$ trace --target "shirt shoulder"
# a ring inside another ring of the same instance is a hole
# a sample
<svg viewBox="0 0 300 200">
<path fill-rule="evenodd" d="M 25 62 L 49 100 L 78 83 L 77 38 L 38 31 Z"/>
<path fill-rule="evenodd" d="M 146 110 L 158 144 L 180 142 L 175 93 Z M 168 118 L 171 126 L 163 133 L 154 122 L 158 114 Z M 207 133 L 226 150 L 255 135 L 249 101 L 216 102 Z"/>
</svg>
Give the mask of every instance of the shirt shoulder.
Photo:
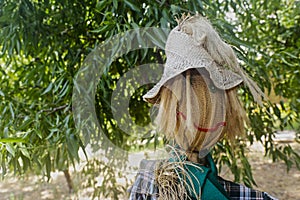
<svg viewBox="0 0 300 200">
<path fill-rule="evenodd" d="M 157 200 L 158 198 L 158 188 L 155 179 L 155 169 L 159 166 L 160 162 L 161 161 L 155 160 L 142 160 L 140 164 L 140 167 L 138 172 L 134 183 L 128 190 L 130 194 L 129 200 Z"/>
<path fill-rule="evenodd" d="M 256 190 L 237 183 L 232 182 L 219 177 L 218 182 L 223 186 L 225 190 L 232 200 L 279 200 L 269 195 L 268 193 Z"/>
</svg>

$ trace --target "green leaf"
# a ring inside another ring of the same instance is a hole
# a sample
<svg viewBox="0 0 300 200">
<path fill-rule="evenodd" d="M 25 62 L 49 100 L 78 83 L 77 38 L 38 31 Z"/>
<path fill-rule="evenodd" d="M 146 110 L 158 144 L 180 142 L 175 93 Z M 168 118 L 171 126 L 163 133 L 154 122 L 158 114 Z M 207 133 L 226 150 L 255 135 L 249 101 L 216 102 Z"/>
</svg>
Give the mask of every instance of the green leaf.
<svg viewBox="0 0 300 200">
<path fill-rule="evenodd" d="M 25 121 L 17 128 L 19 129 L 16 129 L 20 131 L 27 128 L 28 128 L 28 127 L 31 123 L 32 125 L 33 119 L 29 119 Z"/>
<path fill-rule="evenodd" d="M 281 118 L 281 114 L 280 109 L 276 106 L 274 106 L 274 112 L 276 116 L 280 119 Z"/>
<path fill-rule="evenodd" d="M 12 103 L 9 103 L 9 107 L 11 114 L 12 119 L 16 118 L 15 117 L 15 113 L 14 112 Z"/>
<path fill-rule="evenodd" d="M 29 159 L 30 159 L 30 154 L 26 148 L 20 148 L 21 153 L 26 157 Z"/>
<path fill-rule="evenodd" d="M 146 33 L 146 35 L 151 39 L 151 43 L 152 42 L 157 46 L 162 49 L 164 49 L 165 43 L 166 42 L 165 38 L 161 32 L 162 31 L 155 31 L 157 32 L 150 33 Z"/>
<path fill-rule="evenodd" d="M 66 95 L 66 94 L 69 90 L 69 83 L 70 82 L 66 81 L 58 95 L 59 95 L 59 98 L 61 98 Z"/>
<path fill-rule="evenodd" d="M 96 5 L 96 11 L 101 12 L 106 6 L 110 4 L 110 1 L 99 0 Z"/>
<path fill-rule="evenodd" d="M 104 25 L 97 29 L 93 30 L 92 30 L 89 32 L 96 33 L 102 33 L 106 32 L 110 30 L 114 27 L 114 24 L 106 24 L 108 25 Z"/>
<path fill-rule="evenodd" d="M 291 57 L 291 58 L 298 59 L 300 58 L 295 55 L 289 52 L 285 51 L 281 52 L 283 53 Z"/>
<path fill-rule="evenodd" d="M 113 0 L 113 7 L 116 9 L 118 9 L 118 0 Z"/>
<path fill-rule="evenodd" d="M 21 138 L 2 138 L 1 137 L 0 142 L 5 143 L 21 143 L 25 142 L 25 139 Z"/>
<path fill-rule="evenodd" d="M 41 95 L 43 95 L 49 92 L 49 90 L 50 92 L 53 86 L 53 82 L 51 82 L 48 86 L 42 93 Z"/>
<path fill-rule="evenodd" d="M 16 40 L 16 50 L 17 54 L 20 54 L 21 47 L 20 42 L 19 40 Z"/>
<path fill-rule="evenodd" d="M 281 57 L 281 59 L 283 62 L 284 63 L 289 66 L 294 67 L 294 66 L 298 66 L 299 63 L 295 64 L 297 63 L 294 64 L 289 62 L 283 57 Z"/>
<path fill-rule="evenodd" d="M 140 8 L 130 1 L 128 0 L 124 0 L 124 3 L 128 5 L 130 8 L 132 10 L 136 12 L 140 12 Z"/>
<path fill-rule="evenodd" d="M 66 140 L 69 153 L 70 154 L 72 158 L 74 158 L 78 161 L 79 161 L 79 157 L 78 153 L 79 147 L 78 141 L 76 140 L 74 135 L 72 133 L 71 136 L 70 134 L 68 138 L 67 136 L 67 140 Z M 70 132 L 70 128 L 68 131 Z"/>
<path fill-rule="evenodd" d="M 6 146 L 6 150 L 14 157 L 15 157 L 15 150 L 13 146 L 10 144 L 8 143 L 4 146 Z"/>
<path fill-rule="evenodd" d="M 62 77 L 59 82 L 58 83 L 57 85 L 56 83 L 53 91 L 53 93 L 57 92 L 60 88 L 64 80 Z M 57 81 L 56 80 L 56 82 L 57 82 Z"/>
<path fill-rule="evenodd" d="M 4 132 L 3 130 L 4 135 L 2 136 L 6 137 L 9 137 L 9 128 L 8 127 L 4 127 Z"/>
</svg>

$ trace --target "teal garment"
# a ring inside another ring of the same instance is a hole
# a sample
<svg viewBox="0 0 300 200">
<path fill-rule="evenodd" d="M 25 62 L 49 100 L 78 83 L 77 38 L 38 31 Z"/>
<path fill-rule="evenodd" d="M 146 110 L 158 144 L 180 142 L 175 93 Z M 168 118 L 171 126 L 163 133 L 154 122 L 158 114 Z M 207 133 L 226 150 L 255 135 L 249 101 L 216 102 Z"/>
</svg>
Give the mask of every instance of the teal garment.
<svg viewBox="0 0 300 200">
<path fill-rule="evenodd" d="M 180 167 L 175 169 L 179 175 L 181 180 L 180 181 L 185 183 L 186 190 L 189 192 L 189 196 L 193 199 L 198 200 L 201 195 L 201 200 L 230 200 L 230 198 L 226 192 L 223 187 L 219 182 L 217 178 L 217 170 L 214 161 L 209 153 L 207 156 L 209 166 L 203 166 L 199 164 L 191 162 L 186 161 L 183 165 L 185 172 L 182 172 Z M 176 162 L 180 161 L 187 159 L 183 156 L 178 157 L 169 159 L 169 162 Z"/>
</svg>

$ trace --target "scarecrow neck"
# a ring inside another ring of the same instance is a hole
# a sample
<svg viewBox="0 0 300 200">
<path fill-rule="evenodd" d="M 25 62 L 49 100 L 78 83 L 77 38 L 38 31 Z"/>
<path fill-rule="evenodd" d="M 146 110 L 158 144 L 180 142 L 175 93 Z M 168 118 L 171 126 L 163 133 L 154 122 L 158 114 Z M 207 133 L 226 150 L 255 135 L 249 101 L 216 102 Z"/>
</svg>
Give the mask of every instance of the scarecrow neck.
<svg viewBox="0 0 300 200">
<path fill-rule="evenodd" d="M 228 194 L 226 192 L 223 187 L 218 181 L 217 169 L 215 164 L 210 153 L 206 157 L 207 166 L 200 165 L 196 163 L 192 163 L 188 161 L 184 160 L 186 156 L 180 156 L 175 158 L 173 157 L 168 160 L 169 163 L 174 164 L 174 168 L 173 168 L 178 176 L 179 185 L 184 186 L 186 192 L 191 199 L 195 199 L 216 200 L 214 199 L 223 200 L 229 200 Z M 163 199 L 168 199 L 167 197 Z M 164 188 L 161 189 L 164 191 Z"/>
<path fill-rule="evenodd" d="M 189 161 L 205 166 L 208 166 L 208 162 L 206 157 L 202 158 L 199 158 L 199 151 L 186 151 L 187 157 Z"/>
</svg>

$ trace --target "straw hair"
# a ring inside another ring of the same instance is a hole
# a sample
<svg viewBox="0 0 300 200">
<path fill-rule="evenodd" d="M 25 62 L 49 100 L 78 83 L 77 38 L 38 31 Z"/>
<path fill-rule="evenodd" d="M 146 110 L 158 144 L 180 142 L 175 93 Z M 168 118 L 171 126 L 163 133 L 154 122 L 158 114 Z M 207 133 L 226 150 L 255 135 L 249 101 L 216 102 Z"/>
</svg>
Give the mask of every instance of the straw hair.
<svg viewBox="0 0 300 200">
<path fill-rule="evenodd" d="M 204 70 L 200 75 L 198 70 L 194 69 L 185 71 L 185 76 L 181 75 L 177 76 L 166 83 L 166 85 L 162 88 L 159 101 L 159 109 L 156 121 L 157 126 L 160 132 L 164 133 L 168 140 L 175 139 L 176 143 L 186 150 L 188 155 L 189 160 L 195 161 L 195 156 L 189 152 L 202 150 L 204 140 L 209 146 L 212 146 L 226 134 L 226 137 L 232 140 L 239 135 L 243 135 L 245 131 L 244 127 L 244 123 L 247 122 L 247 117 L 240 101 L 237 95 L 237 88 L 221 92 L 212 93 L 208 87 L 213 82 L 206 82 L 203 76 L 207 76 Z M 223 129 L 219 128 L 221 131 L 216 138 L 208 138 L 212 133 L 197 130 L 194 125 L 207 128 L 212 126 L 217 121 L 223 119 L 226 121 L 226 125 Z M 186 119 L 178 115 L 178 111 L 185 113 Z M 224 105 L 216 105 L 216 102 L 222 101 L 222 98 L 224 101 Z M 223 108 L 225 112 L 219 110 Z"/>
<path fill-rule="evenodd" d="M 232 141 L 234 141 L 235 138 L 236 140 L 236 136 L 245 136 L 245 125 L 249 124 L 249 120 L 247 116 L 246 112 L 239 98 L 238 97 L 238 89 L 237 87 L 226 91 L 227 100 L 226 103 L 226 125 L 224 128 L 223 132 L 222 137 L 226 134 L 226 138 Z"/>
<path fill-rule="evenodd" d="M 188 199 L 188 194 L 184 184 L 180 181 L 179 176 L 176 172 L 176 168 L 179 166 L 183 169 L 182 165 L 184 164 L 179 162 L 177 163 L 163 162 L 160 167 L 156 171 L 156 181 L 158 186 L 159 194 L 159 200 L 175 200 Z"/>
<path fill-rule="evenodd" d="M 201 199 L 201 189 L 199 194 L 197 194 L 196 189 L 192 181 L 193 174 L 188 173 L 185 167 L 189 165 L 194 167 L 202 171 L 201 167 L 198 166 L 186 160 L 186 152 L 179 149 L 175 149 L 173 146 L 168 146 L 171 150 L 173 152 L 172 156 L 173 162 L 161 162 L 159 166 L 155 171 L 155 180 L 158 186 L 159 194 L 158 200 L 193 200 L 190 196 L 192 194 L 198 197 L 197 199 Z M 188 184 L 189 181 L 192 184 Z M 200 182 L 196 182 L 199 184 L 200 186 Z"/>
</svg>

